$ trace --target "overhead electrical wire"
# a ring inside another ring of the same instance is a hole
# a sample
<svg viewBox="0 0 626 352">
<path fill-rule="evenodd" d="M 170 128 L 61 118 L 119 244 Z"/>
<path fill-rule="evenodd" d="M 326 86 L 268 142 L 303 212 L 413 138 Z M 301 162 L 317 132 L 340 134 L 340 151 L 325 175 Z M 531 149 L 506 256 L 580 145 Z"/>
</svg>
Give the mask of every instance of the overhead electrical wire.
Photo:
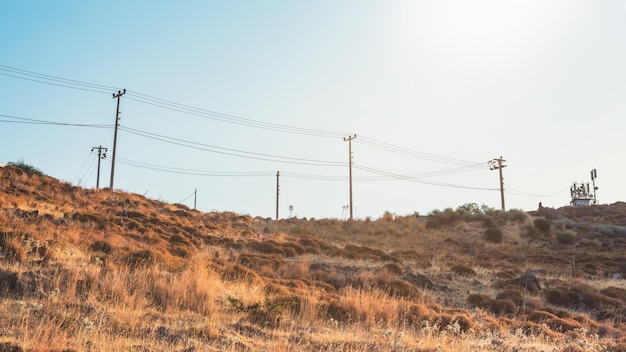
<svg viewBox="0 0 626 352">
<path fill-rule="evenodd" d="M 123 158 L 118 158 L 118 162 L 121 164 L 144 169 L 180 174 L 216 177 L 271 177 L 275 176 L 275 171 L 234 172 L 216 171 L 212 171 L 180 168 L 153 164 L 141 162 Z M 328 175 L 301 173 L 286 171 L 280 171 L 280 177 L 320 181 L 325 181 L 344 182 L 348 180 L 348 176 Z M 354 176 L 352 181 L 359 182 L 365 182 L 386 181 L 402 179 L 413 180 L 419 178 L 421 174 L 404 174 L 400 175 L 396 174 L 387 173 L 383 175 L 373 176 Z"/>
<path fill-rule="evenodd" d="M 348 133 L 318 130 L 265 122 L 195 107 L 169 100 L 156 97 L 131 90 L 127 90 L 126 99 L 158 107 L 165 109 L 195 116 L 239 125 L 288 133 L 333 138 L 343 137 Z M 97 84 L 34 72 L 0 64 L 0 69 L 11 74 L 3 74 L 14 78 L 32 80 L 36 82 L 57 85 L 68 88 L 83 89 L 109 94 L 121 88 Z M 375 148 L 412 157 L 460 166 L 471 166 L 479 163 L 422 152 L 376 140 L 361 135 L 355 142 Z"/>
<path fill-rule="evenodd" d="M 94 162 L 92 162 L 85 174 L 84 178 L 82 180 L 79 185 L 85 185 L 88 179 L 90 179 L 97 169 L 97 168 L 95 165 L 95 160 L 94 158 Z M 89 172 L 89 173 L 87 176 L 87 172 Z"/>
<path fill-rule="evenodd" d="M 523 196 L 537 198 L 545 198 L 554 196 L 563 193 L 569 189 L 569 187 L 550 194 L 538 195 L 534 194 L 530 194 L 514 188 L 508 185 L 509 184 L 504 184 L 505 188 L 505 192 L 506 192 L 512 195 Z M 517 194 L 510 192 L 509 193 L 507 189 L 509 189 L 517 193 Z"/>
<path fill-rule="evenodd" d="M 66 88 L 86 91 L 107 94 L 111 94 L 111 91 L 119 90 L 119 88 L 91 83 L 54 76 L 21 69 L 4 65 L 0 65 L 0 71 L 5 71 L 0 73 L 0 75 L 45 84 Z"/>
<path fill-rule="evenodd" d="M 266 161 L 295 164 L 321 166 L 347 166 L 347 164 L 342 162 L 309 159 L 281 156 L 240 150 L 215 146 L 191 141 L 148 132 L 126 127 L 119 127 L 119 130 L 140 136 L 168 143 L 195 149 L 221 154 L 245 158 Z"/>
<path fill-rule="evenodd" d="M 184 204 L 184 202 L 188 200 L 190 198 L 196 194 L 196 192 L 192 192 L 192 193 L 182 200 L 176 203 L 180 204 Z"/>
<path fill-rule="evenodd" d="M 156 97 L 131 90 L 127 90 L 126 99 L 182 113 L 224 122 L 246 126 L 295 134 L 315 136 L 331 138 L 338 138 L 346 135 L 348 133 L 343 133 L 290 126 L 288 125 L 264 122 L 232 115 L 199 108 Z M 66 88 L 109 94 L 113 92 L 121 90 L 121 88 L 91 83 L 54 76 L 21 69 L 0 64 L 0 75 L 45 84 Z"/>
<path fill-rule="evenodd" d="M 127 95 L 126 99 L 158 107 L 199 117 L 240 125 L 264 129 L 295 134 L 334 138 L 344 137 L 347 133 L 342 133 L 312 129 L 298 127 L 281 124 L 270 123 L 241 117 L 235 115 L 227 114 L 199 108 L 167 100 L 154 97 L 127 89 Z"/>
<path fill-rule="evenodd" d="M 69 126 L 78 127 L 101 128 L 112 128 L 115 126 L 109 125 L 89 124 L 71 123 L 50 121 L 20 117 L 10 115 L 0 114 L 0 117 L 8 118 L 13 120 L 0 120 L 0 122 L 11 123 L 29 124 L 42 125 L 48 125 Z"/>
<path fill-rule="evenodd" d="M 276 173 L 274 171 L 248 172 L 234 172 L 212 171 L 177 168 L 173 167 L 159 165 L 135 161 L 123 158 L 118 158 L 118 163 L 138 168 L 171 173 L 202 176 L 221 177 L 249 177 L 268 176 L 272 176 Z"/>
<path fill-rule="evenodd" d="M 418 151 L 403 147 L 394 145 L 384 142 L 362 136 L 358 136 L 360 137 L 353 140 L 356 142 L 371 147 L 412 157 L 443 163 L 461 166 L 472 167 L 479 167 L 481 166 L 487 168 L 489 163 L 485 162 L 476 162 L 442 156 Z"/>
<path fill-rule="evenodd" d="M 77 183 L 80 178 L 81 173 L 83 170 L 85 166 L 89 160 L 91 156 L 92 154 L 93 156 L 93 151 L 90 151 L 88 155 L 83 164 L 81 168 L 74 179 L 74 182 L 72 183 Z"/>
<path fill-rule="evenodd" d="M 430 181 L 418 178 L 407 177 L 407 176 L 391 173 L 367 167 L 356 164 L 353 164 L 353 168 L 376 174 L 381 175 L 392 177 L 401 180 L 426 184 L 437 186 L 455 188 L 468 189 L 481 190 L 496 191 L 500 189 L 485 188 L 481 187 L 472 187 L 446 183 Z"/>
</svg>

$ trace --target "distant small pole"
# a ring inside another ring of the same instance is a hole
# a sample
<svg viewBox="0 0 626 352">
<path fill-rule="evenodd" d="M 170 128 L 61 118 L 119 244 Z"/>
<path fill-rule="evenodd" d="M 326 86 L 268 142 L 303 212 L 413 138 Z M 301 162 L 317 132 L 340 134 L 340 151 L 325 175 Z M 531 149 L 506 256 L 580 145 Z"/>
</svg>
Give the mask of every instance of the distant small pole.
<svg viewBox="0 0 626 352">
<path fill-rule="evenodd" d="M 100 146 L 98 147 L 92 147 L 91 153 L 95 150 L 98 150 L 98 157 L 97 176 L 97 182 L 96 189 L 99 189 L 100 171 L 101 160 L 106 158 L 106 153 L 108 150 L 108 148 L 104 148 Z M 104 149 L 104 153 L 102 152 Z"/>
<path fill-rule="evenodd" d="M 123 92 L 118 91 L 118 94 L 113 94 L 113 99 L 117 98 L 117 103 L 115 123 L 114 137 L 113 150 L 112 162 L 111 171 L 110 186 L 110 190 L 113 191 L 114 183 L 114 174 L 116 155 L 116 147 L 117 135 L 119 123 L 119 116 L 120 112 L 119 110 L 120 104 L 120 100 L 121 96 L 125 94 L 126 90 L 124 88 Z"/>
<path fill-rule="evenodd" d="M 353 206 L 352 185 L 352 160 L 351 141 L 357 137 L 356 134 L 343 138 L 344 141 L 348 141 L 349 143 L 349 182 L 350 202 L 349 206 L 350 216 L 350 220 L 353 220 Z"/>
<path fill-rule="evenodd" d="M 194 189 L 194 210 L 196 210 L 197 198 L 197 189 L 198 188 Z"/>
<path fill-rule="evenodd" d="M 279 171 L 277 171 L 276 178 L 276 220 L 280 219 L 279 218 L 279 175 L 280 177 Z"/>
<path fill-rule="evenodd" d="M 501 155 L 500 158 L 496 158 L 491 161 L 490 162 L 490 169 L 493 170 L 499 169 L 500 188 L 501 198 L 501 203 L 502 211 L 505 211 L 504 187 L 503 182 L 503 176 L 502 169 L 508 165 L 503 165 L 503 163 L 507 161 L 503 159 Z"/>
</svg>

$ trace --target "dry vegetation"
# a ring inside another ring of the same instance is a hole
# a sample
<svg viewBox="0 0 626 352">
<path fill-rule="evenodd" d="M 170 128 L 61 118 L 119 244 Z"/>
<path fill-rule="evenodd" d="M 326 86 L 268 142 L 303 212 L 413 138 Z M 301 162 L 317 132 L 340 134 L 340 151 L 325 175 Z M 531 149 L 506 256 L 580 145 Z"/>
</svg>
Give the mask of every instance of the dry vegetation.
<svg viewBox="0 0 626 352">
<path fill-rule="evenodd" d="M 202 213 L 178 204 L 167 204 L 132 194 L 78 188 L 43 175 L 29 174 L 19 168 L 6 166 L 0 172 L 0 351 L 625 351 L 626 285 L 622 277 L 626 272 L 626 207 L 625 203 L 581 209 L 546 209 L 529 215 L 520 211 L 498 212 L 468 207 L 435 211 L 428 216 L 394 216 L 388 213 L 376 220 L 345 222 L 332 219 L 293 219 L 274 221 L 231 213 Z"/>
</svg>

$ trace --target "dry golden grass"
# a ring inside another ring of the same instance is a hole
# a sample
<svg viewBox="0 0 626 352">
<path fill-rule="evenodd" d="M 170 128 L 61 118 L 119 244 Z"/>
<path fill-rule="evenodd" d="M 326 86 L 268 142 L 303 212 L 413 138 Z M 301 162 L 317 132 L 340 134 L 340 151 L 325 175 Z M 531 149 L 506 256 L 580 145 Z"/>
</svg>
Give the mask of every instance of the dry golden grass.
<svg viewBox="0 0 626 352">
<path fill-rule="evenodd" d="M 623 251 L 626 241 L 614 234 L 622 230 L 620 223 L 591 223 L 557 217 L 557 211 L 547 214 L 556 220 L 551 232 L 534 237 L 527 234 L 533 218 L 517 212 L 484 214 L 465 218 L 451 210 L 433 213 L 439 224 L 428 225 L 432 217 L 386 215 L 377 220 L 355 221 L 290 219 L 274 221 L 232 213 L 202 213 L 178 204 L 168 204 L 127 193 L 81 189 L 45 176 L 29 176 L 17 168 L 0 168 L 0 350 L 57 351 L 513 351 L 619 351 L 626 345 L 623 335 L 626 299 L 626 280 L 612 277 L 626 266 Z M 566 223 L 584 250 L 558 243 L 555 237 Z M 504 235 L 502 243 L 490 243 L 482 237 L 486 226 L 498 226 Z M 518 277 L 526 272 L 539 280 L 542 290 L 532 291 Z M 614 211 L 608 211 L 611 220 L 620 219 Z"/>
</svg>

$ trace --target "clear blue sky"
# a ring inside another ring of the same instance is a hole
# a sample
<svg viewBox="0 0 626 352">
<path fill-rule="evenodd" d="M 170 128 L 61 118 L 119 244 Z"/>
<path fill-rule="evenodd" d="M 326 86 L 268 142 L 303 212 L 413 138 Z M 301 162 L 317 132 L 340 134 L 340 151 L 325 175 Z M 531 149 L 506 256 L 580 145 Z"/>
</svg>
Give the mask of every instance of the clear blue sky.
<svg viewBox="0 0 626 352">
<path fill-rule="evenodd" d="M 380 217 L 386 210 L 401 215 L 459 206 L 471 202 L 500 208 L 498 172 L 489 170 L 487 161 L 503 156 L 506 208 L 534 210 L 539 202 L 555 208 L 570 203 L 569 186 L 574 182 L 590 182 L 589 170 L 598 169 L 598 199 L 602 204 L 626 200 L 624 161 L 626 118 L 626 1 L 501 1 L 386 1 L 314 1 L 7 1 L 0 3 L 0 143 L 0 163 L 23 159 L 53 177 L 92 189 L 96 183 L 94 146 L 109 147 L 108 159 L 102 161 L 101 186 L 109 186 L 117 89 L 129 90 L 122 98 L 114 188 L 193 206 L 193 191 L 197 188 L 199 210 L 233 211 L 267 218 L 275 215 L 276 172 L 280 170 L 280 215 L 287 218 L 291 204 L 297 217 L 343 217 L 349 200 L 347 136 L 357 134 L 353 142 L 353 196 L 355 217 Z M 85 125 L 89 127 L 21 123 L 25 119 Z"/>
</svg>

